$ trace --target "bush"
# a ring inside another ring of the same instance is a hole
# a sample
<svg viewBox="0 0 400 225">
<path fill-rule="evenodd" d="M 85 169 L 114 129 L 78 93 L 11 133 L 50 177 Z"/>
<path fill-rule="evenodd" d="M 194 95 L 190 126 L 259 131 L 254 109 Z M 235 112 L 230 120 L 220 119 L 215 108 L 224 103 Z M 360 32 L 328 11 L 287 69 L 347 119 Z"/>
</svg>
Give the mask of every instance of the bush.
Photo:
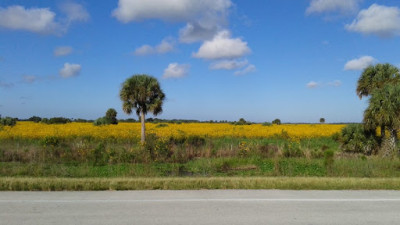
<svg viewBox="0 0 400 225">
<path fill-rule="evenodd" d="M 107 118 L 103 117 L 99 118 L 92 123 L 96 126 L 105 125 L 111 124 L 110 123 L 110 122 Z"/>
<path fill-rule="evenodd" d="M 0 118 L 0 125 L 5 126 L 14 126 L 16 125 L 17 119 L 16 118 L 6 117 L 4 118 Z"/>
<path fill-rule="evenodd" d="M 105 117 L 110 123 L 111 124 L 118 124 L 117 117 L 116 119 L 117 114 L 116 110 L 112 108 L 111 108 L 107 110 Z"/>
<path fill-rule="evenodd" d="M 281 124 L 281 120 L 280 119 L 276 119 L 272 121 L 272 124 L 279 125 Z"/>
<path fill-rule="evenodd" d="M 41 121 L 41 123 L 50 124 L 63 124 L 70 123 L 71 121 L 70 119 L 62 117 L 52 117 L 54 118 L 46 119 L 48 118 L 43 118 Z"/>
<path fill-rule="evenodd" d="M 173 153 L 170 148 L 169 145 L 169 141 L 158 137 L 154 134 L 151 133 L 147 135 L 146 139 L 145 146 L 144 146 L 146 150 L 150 155 L 151 159 L 157 162 L 164 162 L 168 160 L 172 155 Z"/>
<path fill-rule="evenodd" d="M 92 123 L 96 126 L 105 125 L 114 124 L 114 125 L 118 124 L 118 122 L 116 118 L 117 113 L 115 109 L 111 108 L 107 110 L 105 117 L 103 117 L 99 118 Z"/>
<path fill-rule="evenodd" d="M 42 119 L 42 118 L 37 116 L 33 116 L 29 118 L 28 121 L 33 121 L 31 122 L 39 123 Z"/>
<path fill-rule="evenodd" d="M 374 152 L 378 148 L 379 144 L 377 138 L 373 132 L 367 131 L 364 128 L 362 124 L 350 124 L 342 129 L 339 139 L 340 144 L 341 143 L 340 147 L 343 151 L 347 152 L 358 153 L 362 153 L 368 155 Z"/>
<path fill-rule="evenodd" d="M 263 125 L 261 126 L 271 126 L 273 124 L 269 122 L 265 122 L 261 124 Z"/>
</svg>

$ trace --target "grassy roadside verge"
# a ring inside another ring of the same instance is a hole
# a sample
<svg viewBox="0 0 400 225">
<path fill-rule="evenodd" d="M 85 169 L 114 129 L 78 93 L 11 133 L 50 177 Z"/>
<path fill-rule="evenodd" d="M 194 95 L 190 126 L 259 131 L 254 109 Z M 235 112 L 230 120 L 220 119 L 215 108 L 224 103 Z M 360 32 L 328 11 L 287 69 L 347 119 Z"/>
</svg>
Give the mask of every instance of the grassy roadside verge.
<svg viewBox="0 0 400 225">
<path fill-rule="evenodd" d="M 194 178 L 41 178 L 19 177 L 2 177 L 0 180 L 0 191 L 69 191 L 110 190 L 187 190 L 210 189 L 266 189 L 299 190 L 400 190 L 400 178 L 328 178 L 306 177 L 226 177 Z"/>
</svg>

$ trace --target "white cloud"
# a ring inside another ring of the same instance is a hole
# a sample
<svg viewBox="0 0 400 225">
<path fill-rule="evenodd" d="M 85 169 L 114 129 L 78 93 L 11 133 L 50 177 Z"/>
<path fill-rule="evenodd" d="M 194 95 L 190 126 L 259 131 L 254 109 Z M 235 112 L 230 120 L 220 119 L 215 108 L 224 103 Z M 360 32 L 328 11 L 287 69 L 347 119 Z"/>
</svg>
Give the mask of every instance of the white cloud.
<svg viewBox="0 0 400 225">
<path fill-rule="evenodd" d="M 365 34 L 372 34 L 376 35 L 380 37 L 390 37 L 400 35 L 400 9 L 397 7 L 392 7 L 382 6 L 377 4 L 373 4 L 367 9 L 360 11 L 357 17 L 351 24 L 346 24 L 345 28 L 350 31 L 359 32 Z"/>
<path fill-rule="evenodd" d="M 207 59 L 228 59 L 239 58 L 251 52 L 250 48 L 247 46 L 247 42 L 242 41 L 240 38 L 231 38 L 230 31 L 224 30 L 218 33 L 212 40 L 206 41 L 202 44 L 197 53 L 192 53 L 193 57 Z"/>
<path fill-rule="evenodd" d="M 362 56 L 362 57 L 348 61 L 345 65 L 344 68 L 346 70 L 362 70 L 371 65 L 377 60 L 371 56 Z"/>
<path fill-rule="evenodd" d="M 47 8 L 36 8 L 26 9 L 22 6 L 10 6 L 7 8 L 0 8 L 0 26 L 7 29 L 18 30 L 23 30 L 40 33 L 53 33 L 58 32 L 60 28 L 59 24 L 55 22 L 55 18 L 56 14 Z"/>
<path fill-rule="evenodd" d="M 220 27 L 216 25 L 212 25 L 208 27 L 207 27 L 195 22 L 187 23 L 187 25 L 179 31 L 179 38 L 180 42 L 185 43 L 192 43 L 211 39 L 216 34 Z"/>
<path fill-rule="evenodd" d="M 27 83 L 32 83 L 36 81 L 37 79 L 37 77 L 33 75 L 24 75 L 23 77 L 23 81 Z"/>
<path fill-rule="evenodd" d="M 232 4 L 230 0 L 204 0 L 200 1 L 186 0 L 174 0 L 170 1 L 160 0 L 119 0 L 118 7 L 112 13 L 112 15 L 122 22 L 127 23 L 133 21 L 138 21 L 146 19 L 159 19 L 167 21 L 172 21 L 181 22 L 192 21 L 201 18 L 207 19 L 207 17 L 217 17 L 226 13 L 227 9 L 231 7 Z"/>
<path fill-rule="evenodd" d="M 311 89 L 318 88 L 316 87 L 320 86 L 320 84 L 316 82 L 312 81 L 310 81 L 310 82 L 306 84 L 307 88 Z"/>
<path fill-rule="evenodd" d="M 61 77 L 66 78 L 77 76 L 78 76 L 81 71 L 81 65 L 77 64 L 75 64 L 65 63 L 62 69 L 60 69 L 59 73 Z"/>
<path fill-rule="evenodd" d="M 238 69 L 243 67 L 247 65 L 248 63 L 248 61 L 246 60 L 238 61 L 240 60 L 224 60 L 220 61 L 217 61 L 210 65 L 210 69 L 217 70 L 229 70 Z"/>
<path fill-rule="evenodd" d="M 358 10 L 359 4 L 362 0 L 311 0 L 309 7 L 306 10 L 306 14 L 318 13 L 331 12 L 336 12 L 345 13 L 354 12 Z"/>
<path fill-rule="evenodd" d="M 140 56 L 145 55 L 160 54 L 164 54 L 170 52 L 174 50 L 174 44 L 172 41 L 163 39 L 160 44 L 154 47 L 149 45 L 144 45 L 135 49 L 134 54 Z"/>
<path fill-rule="evenodd" d="M 310 82 L 306 84 L 306 87 L 310 89 L 320 88 L 327 87 L 340 87 L 342 84 L 343 83 L 339 80 L 335 80 L 335 81 L 324 83 L 326 82 L 320 82 L 310 81 Z"/>
<path fill-rule="evenodd" d="M 249 73 L 254 72 L 256 71 L 256 67 L 254 65 L 250 64 L 251 65 L 248 65 L 245 69 L 236 71 L 234 74 L 234 75 L 241 76 L 239 75 L 244 75 Z"/>
<path fill-rule="evenodd" d="M 118 7 L 113 11 L 112 15 L 122 22 L 127 23 L 133 21 L 141 21 L 147 19 L 159 19 L 164 21 L 177 22 L 183 22 L 187 23 L 185 27 L 180 30 L 179 35 L 180 36 L 179 40 L 184 43 L 189 43 L 206 40 L 212 38 L 216 32 L 226 25 L 227 16 L 232 5 L 231 0 L 204 0 L 200 1 L 186 0 L 175 0 L 171 1 L 159 0 L 119 0 Z"/>
<path fill-rule="evenodd" d="M 21 30 L 33 32 L 43 34 L 54 34 L 59 35 L 65 33 L 68 29 L 71 22 L 80 21 L 88 21 L 89 15 L 85 9 L 81 5 L 70 2 L 72 3 L 67 3 L 61 6 L 61 10 L 66 14 L 66 20 L 61 20 L 63 21 L 56 20 L 56 14 L 48 8 L 26 8 L 23 6 L 16 5 L 5 8 L 0 7 L 0 27 L 13 30 Z"/>
<path fill-rule="evenodd" d="M 81 5 L 76 3 L 70 2 L 66 2 L 60 6 L 61 11 L 65 13 L 67 17 L 68 23 L 76 21 L 85 22 L 89 20 L 90 18 L 90 16 L 86 9 Z"/>
<path fill-rule="evenodd" d="M 58 57 L 59 56 L 65 56 L 71 54 L 73 50 L 73 48 L 69 46 L 62 46 L 55 48 L 53 54 Z"/>
<path fill-rule="evenodd" d="M 190 65 L 186 64 L 170 63 L 166 69 L 164 71 L 163 77 L 164 79 L 173 78 L 180 78 L 185 76 L 188 74 L 190 67 Z"/>
</svg>

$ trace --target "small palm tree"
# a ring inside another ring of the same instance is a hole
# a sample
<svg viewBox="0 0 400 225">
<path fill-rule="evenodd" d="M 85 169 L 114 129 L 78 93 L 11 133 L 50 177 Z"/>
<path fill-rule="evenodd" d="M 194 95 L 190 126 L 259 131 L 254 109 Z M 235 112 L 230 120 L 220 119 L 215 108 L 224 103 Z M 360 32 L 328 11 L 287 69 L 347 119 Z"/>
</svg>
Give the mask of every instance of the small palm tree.
<svg viewBox="0 0 400 225">
<path fill-rule="evenodd" d="M 141 123 L 141 142 L 144 143 L 145 141 L 145 115 L 149 112 L 155 115 L 159 115 L 162 111 L 162 107 L 165 96 L 163 92 L 157 79 L 151 76 L 144 74 L 137 74 L 127 79 L 122 85 L 120 92 L 120 98 L 123 103 L 123 111 L 128 114 L 131 114 L 133 109 L 136 109 L 136 114 L 140 117 Z"/>
<path fill-rule="evenodd" d="M 393 84 L 386 84 L 385 86 L 372 92 L 368 107 L 364 113 L 364 122 L 367 127 L 371 129 L 378 125 L 382 127 L 386 127 L 390 133 L 390 145 L 394 150 L 397 140 L 397 133 L 400 126 L 400 86 Z"/>
<path fill-rule="evenodd" d="M 364 70 L 359 79 L 357 85 L 356 92 L 360 99 L 363 97 L 369 97 L 374 90 L 380 89 L 387 84 L 400 84 L 400 74 L 398 68 L 390 64 L 385 64 L 378 64 L 374 66 L 370 66 L 365 69 Z M 376 129 L 370 126 L 377 123 L 371 122 L 371 118 L 365 118 L 365 116 L 369 116 L 371 112 L 364 114 L 364 121 L 365 120 L 369 120 L 367 127 L 370 127 L 370 129 Z M 385 138 L 385 131 L 386 129 L 384 124 L 381 124 L 381 138 Z"/>
</svg>

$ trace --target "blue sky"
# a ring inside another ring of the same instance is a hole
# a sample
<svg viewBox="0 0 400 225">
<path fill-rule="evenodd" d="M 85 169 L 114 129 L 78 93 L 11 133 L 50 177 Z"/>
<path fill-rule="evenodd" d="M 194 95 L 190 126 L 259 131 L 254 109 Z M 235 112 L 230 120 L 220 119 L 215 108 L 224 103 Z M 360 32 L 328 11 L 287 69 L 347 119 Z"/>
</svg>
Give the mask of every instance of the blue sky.
<svg viewBox="0 0 400 225">
<path fill-rule="evenodd" d="M 355 93 L 356 83 L 362 71 L 366 66 L 377 63 L 389 63 L 400 67 L 400 5 L 400 1 L 338 0 L 202 0 L 178 0 L 174 1 L 156 0 L 69 1 L 59 0 L 1 0 L 0 5 L 0 115 L 27 118 L 34 115 L 44 117 L 62 117 L 94 119 L 103 116 L 108 107 L 118 110 L 118 118 L 137 117 L 124 114 L 118 94 L 123 81 L 134 74 L 146 73 L 158 78 L 167 97 L 164 106 L 164 112 L 158 117 L 167 119 L 236 120 L 242 117 L 253 122 L 271 121 L 278 117 L 284 122 L 319 122 L 319 118 L 324 117 L 327 122 L 360 122 L 368 101 L 358 99 Z"/>
</svg>

